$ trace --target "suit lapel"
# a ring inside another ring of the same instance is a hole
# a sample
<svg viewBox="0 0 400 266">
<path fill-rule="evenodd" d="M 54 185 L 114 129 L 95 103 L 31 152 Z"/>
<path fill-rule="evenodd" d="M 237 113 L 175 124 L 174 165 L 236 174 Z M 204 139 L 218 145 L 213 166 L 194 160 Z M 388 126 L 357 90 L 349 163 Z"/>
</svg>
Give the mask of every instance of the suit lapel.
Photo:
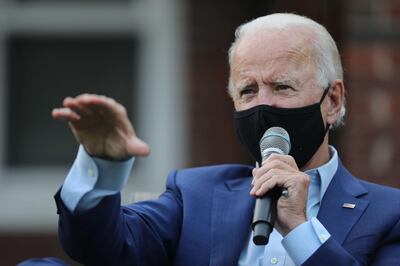
<svg viewBox="0 0 400 266">
<path fill-rule="evenodd" d="M 245 240 L 249 231 L 254 207 L 254 199 L 249 193 L 251 186 L 251 177 L 233 180 L 229 180 L 225 182 L 226 187 L 222 189 L 220 188 L 215 189 L 213 197 L 212 216 L 211 226 L 212 242 L 210 257 L 210 265 L 236 265 Z"/>
<path fill-rule="evenodd" d="M 366 189 L 344 168 L 340 161 L 339 162 L 338 169 L 329 186 L 322 200 L 320 209 L 317 217 L 330 233 L 335 240 L 341 244 L 343 243 L 351 229 L 358 220 L 369 204 L 368 200 L 360 198 L 363 195 L 367 193 Z M 356 204 L 354 208 L 348 208 L 342 207 L 344 203 Z"/>
</svg>

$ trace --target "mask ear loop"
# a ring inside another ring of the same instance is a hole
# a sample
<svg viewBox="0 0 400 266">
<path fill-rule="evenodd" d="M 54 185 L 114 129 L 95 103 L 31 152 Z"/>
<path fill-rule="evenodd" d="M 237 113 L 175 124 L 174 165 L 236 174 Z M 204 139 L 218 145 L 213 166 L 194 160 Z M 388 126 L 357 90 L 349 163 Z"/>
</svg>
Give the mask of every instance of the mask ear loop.
<svg viewBox="0 0 400 266">
<path fill-rule="evenodd" d="M 327 88 L 324 89 L 324 92 L 319 103 L 320 103 L 320 106 L 328 93 L 331 86 L 328 82 L 328 84 Z M 327 124 L 326 129 L 325 127 L 324 137 L 328 131 L 332 128 L 332 125 L 331 124 Z"/>
<path fill-rule="evenodd" d="M 329 83 L 328 84 L 327 88 L 324 89 L 324 92 L 321 98 L 319 103 L 322 104 L 323 101 L 328 93 L 331 86 Z"/>
</svg>

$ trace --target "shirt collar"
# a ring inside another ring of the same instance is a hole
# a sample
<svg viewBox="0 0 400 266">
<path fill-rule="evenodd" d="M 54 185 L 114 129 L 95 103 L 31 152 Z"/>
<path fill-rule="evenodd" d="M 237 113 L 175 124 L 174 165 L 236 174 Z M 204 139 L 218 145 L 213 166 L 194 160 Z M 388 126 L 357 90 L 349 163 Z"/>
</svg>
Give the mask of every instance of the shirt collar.
<svg viewBox="0 0 400 266">
<path fill-rule="evenodd" d="M 320 201 L 321 201 L 333 177 L 337 170 L 338 166 L 338 154 L 336 150 L 333 146 L 329 146 L 330 160 L 324 164 L 316 168 L 312 169 L 306 171 L 306 173 L 310 175 L 311 179 L 310 184 L 312 186 L 317 186 L 319 189 L 319 195 Z"/>
</svg>

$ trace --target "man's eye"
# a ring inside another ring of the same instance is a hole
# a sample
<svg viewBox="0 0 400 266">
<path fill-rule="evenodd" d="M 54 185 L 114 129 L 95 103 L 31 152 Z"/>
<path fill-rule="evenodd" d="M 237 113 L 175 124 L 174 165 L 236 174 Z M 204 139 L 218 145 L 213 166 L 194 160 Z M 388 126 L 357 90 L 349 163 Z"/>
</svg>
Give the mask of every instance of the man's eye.
<svg viewBox="0 0 400 266">
<path fill-rule="evenodd" d="M 248 97 L 253 95 L 257 93 L 257 88 L 253 86 L 246 86 L 248 87 L 244 87 L 239 90 L 239 93 L 240 97 Z"/>
<path fill-rule="evenodd" d="M 293 90 L 293 87 L 292 87 L 288 85 L 280 84 L 281 85 L 277 85 L 276 88 L 277 91 L 287 90 L 289 89 Z"/>
<path fill-rule="evenodd" d="M 245 89 L 241 90 L 240 94 L 242 95 L 246 95 L 254 93 L 254 90 L 249 88 L 250 89 Z"/>
</svg>

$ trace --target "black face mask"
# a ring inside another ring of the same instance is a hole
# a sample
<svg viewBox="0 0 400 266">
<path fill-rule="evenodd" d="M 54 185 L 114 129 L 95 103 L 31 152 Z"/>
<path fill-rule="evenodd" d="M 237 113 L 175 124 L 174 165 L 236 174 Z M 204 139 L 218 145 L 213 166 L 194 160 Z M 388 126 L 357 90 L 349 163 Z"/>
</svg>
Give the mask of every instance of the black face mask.
<svg viewBox="0 0 400 266">
<path fill-rule="evenodd" d="M 320 107 L 330 87 L 328 87 L 324 92 L 319 103 L 299 108 L 279 108 L 266 105 L 259 105 L 243 111 L 239 111 L 234 113 L 235 124 L 237 133 L 241 141 L 249 151 L 255 160 L 261 164 L 261 155 L 259 142 L 265 131 L 271 127 L 282 127 L 288 132 L 291 143 L 291 149 L 289 153 L 295 160 L 299 169 L 303 168 L 309 161 L 321 145 L 329 128 L 329 124 L 325 129 Z"/>
</svg>

